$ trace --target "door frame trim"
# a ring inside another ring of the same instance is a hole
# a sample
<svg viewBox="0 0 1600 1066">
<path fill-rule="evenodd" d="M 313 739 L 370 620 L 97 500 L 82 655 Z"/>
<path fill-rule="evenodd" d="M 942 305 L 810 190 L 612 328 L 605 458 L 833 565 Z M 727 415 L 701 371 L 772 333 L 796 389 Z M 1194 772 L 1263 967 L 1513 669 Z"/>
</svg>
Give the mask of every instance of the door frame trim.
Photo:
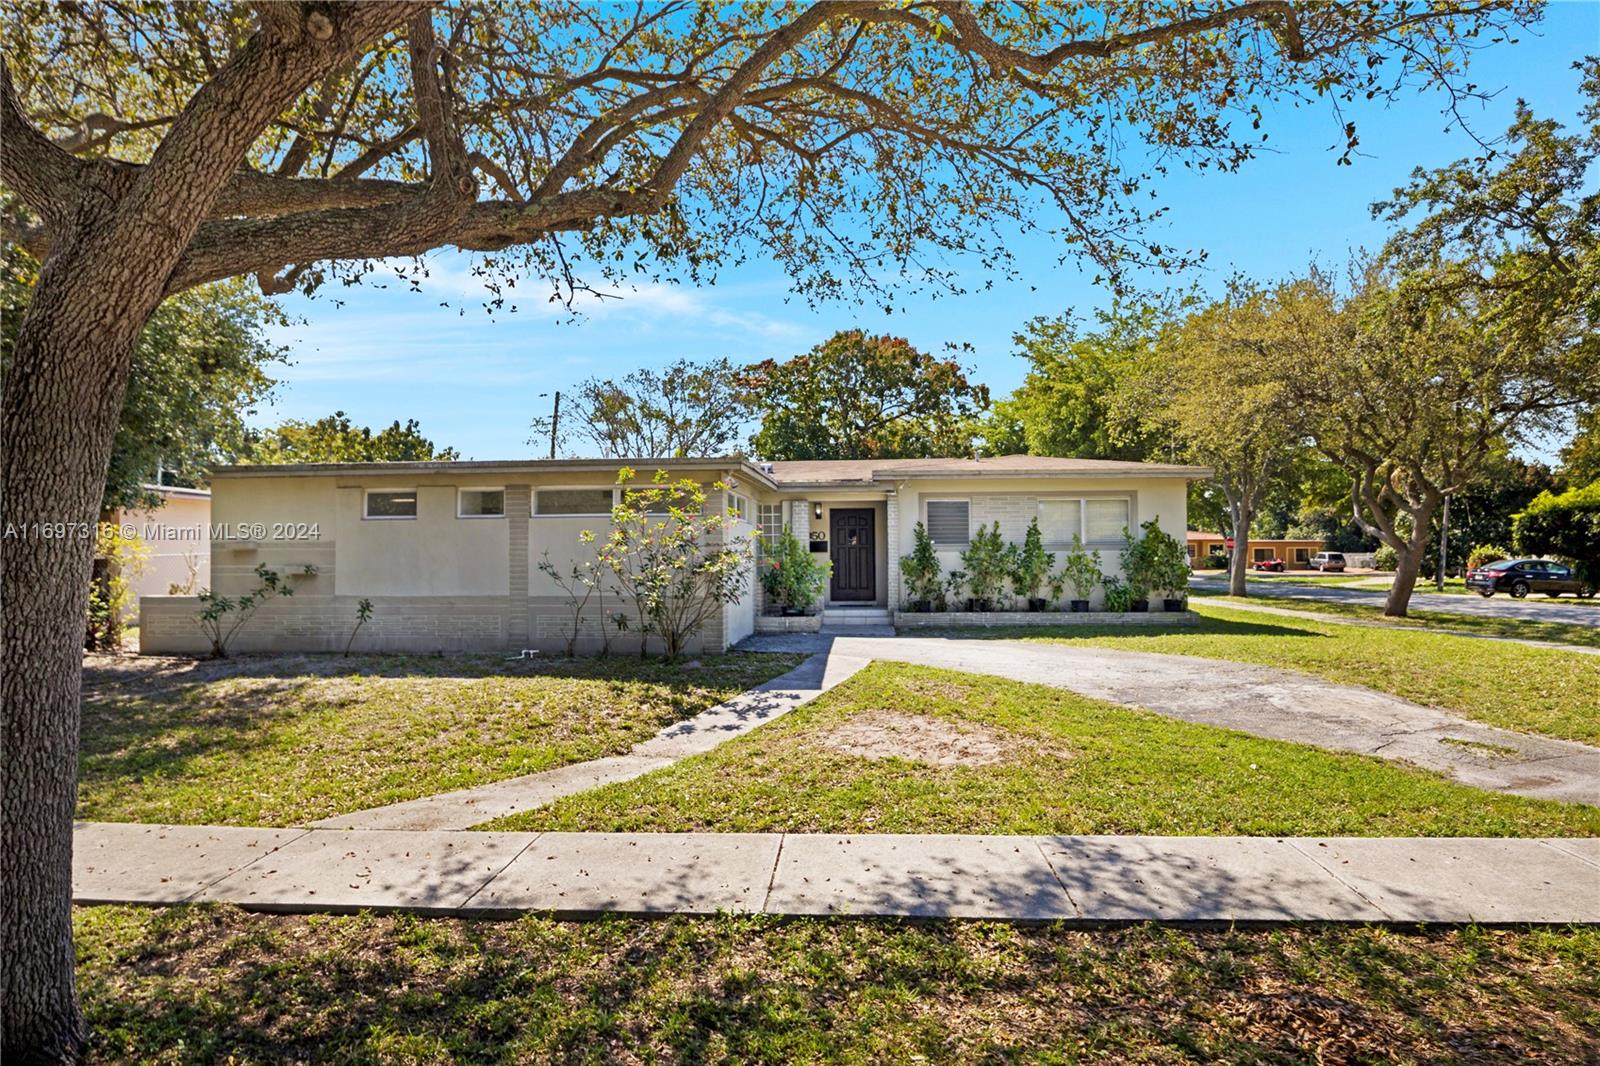
<svg viewBox="0 0 1600 1066">
<path fill-rule="evenodd" d="M 830 506 L 828 530 L 829 544 L 829 560 L 832 565 L 825 602 L 829 604 L 855 605 L 876 603 L 878 577 L 876 565 L 878 532 L 877 508 L 869 504 L 858 506 Z M 872 543 L 867 552 L 868 568 L 872 583 L 862 598 L 839 599 L 835 593 L 835 583 L 838 567 L 833 553 L 839 546 L 834 536 L 836 522 L 840 513 L 860 512 L 867 515 L 872 533 Z"/>
</svg>

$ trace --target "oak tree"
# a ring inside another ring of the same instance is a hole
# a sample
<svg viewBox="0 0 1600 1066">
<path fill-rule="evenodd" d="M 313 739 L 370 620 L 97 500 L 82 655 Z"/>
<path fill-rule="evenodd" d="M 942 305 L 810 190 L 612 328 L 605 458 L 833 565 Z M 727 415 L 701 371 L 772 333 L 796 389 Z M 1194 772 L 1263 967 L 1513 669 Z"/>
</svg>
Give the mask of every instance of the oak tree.
<svg viewBox="0 0 1600 1066">
<path fill-rule="evenodd" d="M 970 383 L 960 363 L 921 352 L 902 337 L 870 336 L 857 329 L 839 332 L 809 352 L 782 362 L 771 360 L 747 368 L 744 380 L 752 392 L 760 426 L 751 439 L 751 448 L 760 458 L 774 460 L 819 459 L 908 458 L 960 455 L 970 451 L 977 417 L 988 405 L 988 388 Z"/>
<path fill-rule="evenodd" d="M 1301 371 L 1316 365 L 1327 319 L 1336 308 L 1330 292 L 1314 276 L 1263 288 L 1243 282 L 1234 283 L 1225 298 L 1193 312 L 1164 331 L 1158 353 L 1144 377 L 1152 401 L 1148 423 L 1171 435 L 1188 459 L 1212 468 L 1214 483 L 1223 495 L 1234 545 L 1229 568 L 1230 594 L 1246 596 L 1251 528 L 1269 494 L 1284 485 L 1297 461 L 1302 445 L 1290 391 L 1283 386 L 1278 369 L 1286 366 Z"/>
<path fill-rule="evenodd" d="M 288 420 L 265 431 L 248 431 L 237 458 L 240 463 L 259 464 L 449 461 L 457 459 L 460 454 L 453 448 L 440 448 L 422 434 L 417 420 L 409 419 L 403 424 L 396 420 L 376 433 L 369 427 L 355 425 L 343 411 L 314 421 Z"/>
<path fill-rule="evenodd" d="M 1343 467 L 1351 479 L 1350 512 L 1363 529 L 1395 552 L 1398 564 L 1384 614 L 1403 617 L 1430 542 L 1433 521 L 1445 498 L 1469 488 L 1503 451 L 1538 442 L 1565 425 L 1575 408 L 1600 401 L 1600 199 L 1587 176 L 1600 150 L 1600 62 L 1589 60 L 1584 70 L 1585 127 L 1570 133 L 1519 104 L 1502 146 L 1433 171 L 1420 171 L 1375 212 L 1403 224 L 1378 258 L 1356 273 L 1354 292 L 1329 331 L 1314 373 L 1284 367 L 1283 385 L 1297 397 L 1316 447 Z"/>
<path fill-rule="evenodd" d="M 978 5 L 952 0 L 717 5 L 260 2 L 248 4 L 9 4 L 0 9 L 6 51 L 0 81 L 0 168 L 5 234 L 42 261 L 4 385 L 3 499 L 9 525 L 93 524 L 137 337 L 161 301 L 205 282 L 252 274 L 269 293 L 360 275 L 371 261 L 449 246 L 481 254 L 479 265 L 506 300 L 530 277 L 558 294 L 622 272 L 709 278 L 753 253 L 776 259 L 808 297 L 874 294 L 903 283 L 960 288 L 950 257 L 974 256 L 991 276 L 1009 271 L 1006 237 L 1043 216 L 1069 253 L 1089 257 L 1107 276 L 1187 258 L 1142 236 L 1150 183 L 1172 164 L 1229 169 L 1250 158 L 1272 99 L 1351 101 L 1456 77 L 1462 44 L 1531 16 L 1532 0 L 1415 0 L 1395 4 L 1209 0 L 1173 5 Z M 3 823 L 4 1054 L 8 1061 L 76 1057 L 84 1039 L 73 986 L 69 899 L 79 684 L 78 636 L 92 541 L 23 536 L 6 544 L 1 562 L 5 728 Z"/>
</svg>

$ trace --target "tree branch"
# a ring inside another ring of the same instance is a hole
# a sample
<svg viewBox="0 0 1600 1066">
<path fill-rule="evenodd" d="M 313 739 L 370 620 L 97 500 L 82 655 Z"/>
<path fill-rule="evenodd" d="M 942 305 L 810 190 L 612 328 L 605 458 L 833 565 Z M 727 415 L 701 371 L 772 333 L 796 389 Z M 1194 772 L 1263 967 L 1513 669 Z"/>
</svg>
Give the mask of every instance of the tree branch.
<svg viewBox="0 0 1600 1066">
<path fill-rule="evenodd" d="M 51 227 L 65 210 L 65 200 L 76 183 L 82 164 L 38 130 L 26 116 L 16 93 L 8 65 L 0 58 L 0 180 Z"/>
</svg>

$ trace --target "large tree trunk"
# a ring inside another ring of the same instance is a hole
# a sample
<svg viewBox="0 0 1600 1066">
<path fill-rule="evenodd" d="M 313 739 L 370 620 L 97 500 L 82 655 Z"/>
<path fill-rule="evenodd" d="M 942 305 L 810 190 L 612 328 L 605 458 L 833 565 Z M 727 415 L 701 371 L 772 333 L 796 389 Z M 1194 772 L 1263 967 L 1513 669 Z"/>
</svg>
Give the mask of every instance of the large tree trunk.
<svg viewBox="0 0 1600 1066">
<path fill-rule="evenodd" d="M 1420 553 L 1408 550 L 1397 551 L 1397 567 L 1394 580 L 1387 595 L 1383 614 L 1389 617 L 1402 618 L 1406 616 L 1409 602 L 1419 574 L 1422 557 Z"/>
<path fill-rule="evenodd" d="M 0 558 L 0 695 L 4 705 L 3 800 L 0 823 L 4 899 L 0 909 L 3 967 L 3 1056 L 7 1063 L 73 1061 L 82 1053 L 86 1033 L 76 1001 L 71 923 L 71 855 L 76 786 L 83 630 L 97 516 L 135 340 L 153 302 L 113 310 L 84 297 L 87 271 L 62 256 L 46 263 L 19 332 L 3 388 L 4 450 L 0 494 L 6 540 Z"/>
<path fill-rule="evenodd" d="M 1431 520 L 1436 506 L 1430 503 L 1411 515 L 1413 522 L 1413 532 L 1405 542 L 1392 544 L 1397 553 L 1397 567 L 1394 580 L 1387 596 L 1383 614 L 1388 617 L 1406 618 L 1410 599 L 1414 590 L 1426 552 Z"/>
<path fill-rule="evenodd" d="M 1253 519 L 1253 507 L 1248 488 L 1242 488 L 1237 491 L 1224 482 L 1224 494 L 1227 499 L 1234 548 L 1229 558 L 1229 595 L 1246 598 L 1249 549 L 1249 533 Z"/>
</svg>

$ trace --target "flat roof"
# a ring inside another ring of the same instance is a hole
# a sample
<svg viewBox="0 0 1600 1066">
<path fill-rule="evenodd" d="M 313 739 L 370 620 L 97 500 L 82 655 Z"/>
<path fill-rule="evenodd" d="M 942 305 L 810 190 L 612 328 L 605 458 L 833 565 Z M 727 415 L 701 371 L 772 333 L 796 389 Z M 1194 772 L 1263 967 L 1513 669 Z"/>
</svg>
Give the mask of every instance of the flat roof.
<svg viewBox="0 0 1600 1066">
<path fill-rule="evenodd" d="M 213 477 L 272 476 L 315 476 L 365 474 L 438 474 L 455 472 L 597 470 L 631 466 L 640 470 L 721 468 L 734 470 L 772 488 L 851 486 L 920 478 L 1002 477 L 1163 478 L 1203 479 L 1211 475 L 1209 468 L 1186 465 L 1021 455 L 980 458 L 958 458 L 759 461 L 740 456 L 694 458 L 544 459 L 257 465 L 228 465 L 215 468 Z"/>
<path fill-rule="evenodd" d="M 770 463 L 773 478 L 781 485 L 796 484 L 816 485 L 850 484 L 907 479 L 988 476 L 1025 477 L 1148 477 L 1202 479 L 1211 476 L 1211 470 L 1201 466 L 1025 455 L 1010 455 L 980 458 L 948 458 L 778 461 Z"/>
</svg>

